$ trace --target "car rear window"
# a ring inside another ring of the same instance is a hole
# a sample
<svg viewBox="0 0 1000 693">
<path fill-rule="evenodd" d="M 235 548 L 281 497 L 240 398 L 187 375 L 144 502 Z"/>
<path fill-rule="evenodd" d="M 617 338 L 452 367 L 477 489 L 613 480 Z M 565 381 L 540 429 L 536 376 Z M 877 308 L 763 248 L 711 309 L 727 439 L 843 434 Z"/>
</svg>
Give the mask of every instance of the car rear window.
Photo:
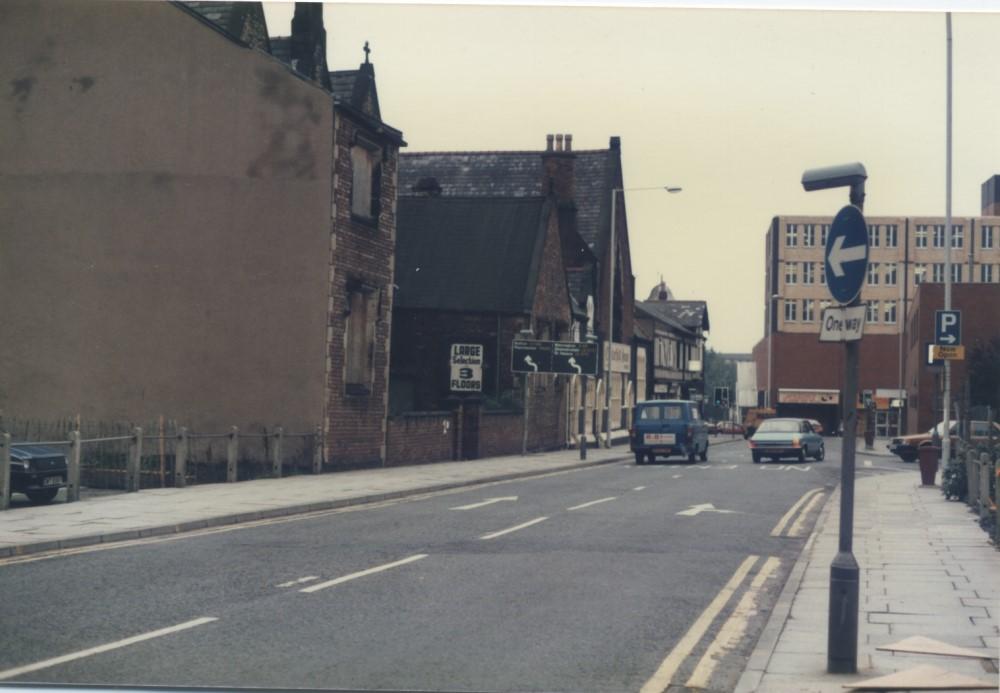
<svg viewBox="0 0 1000 693">
<path fill-rule="evenodd" d="M 777 420 L 767 420 L 762 422 L 758 430 L 762 432 L 788 432 L 793 433 L 801 431 L 801 425 L 799 421 Z"/>
<path fill-rule="evenodd" d="M 657 406 L 650 406 L 646 407 L 642 407 L 640 411 L 640 419 L 645 420 L 658 420 L 662 418 L 661 412 L 661 408 Z"/>
</svg>

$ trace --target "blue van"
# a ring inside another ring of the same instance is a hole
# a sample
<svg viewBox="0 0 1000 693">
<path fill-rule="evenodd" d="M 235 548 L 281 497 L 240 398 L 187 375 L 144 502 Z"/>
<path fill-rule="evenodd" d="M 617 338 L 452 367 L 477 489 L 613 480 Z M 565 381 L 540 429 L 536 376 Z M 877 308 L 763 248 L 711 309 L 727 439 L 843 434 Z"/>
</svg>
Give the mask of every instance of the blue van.
<svg viewBox="0 0 1000 693">
<path fill-rule="evenodd" d="M 697 403 L 684 400 L 652 400 L 638 403 L 634 411 L 633 425 L 630 431 L 630 448 L 635 453 L 636 464 L 651 463 L 655 461 L 656 456 L 682 455 L 687 457 L 689 462 L 695 462 L 698 456 L 703 462 L 708 460 L 708 427 L 700 415 Z"/>
</svg>

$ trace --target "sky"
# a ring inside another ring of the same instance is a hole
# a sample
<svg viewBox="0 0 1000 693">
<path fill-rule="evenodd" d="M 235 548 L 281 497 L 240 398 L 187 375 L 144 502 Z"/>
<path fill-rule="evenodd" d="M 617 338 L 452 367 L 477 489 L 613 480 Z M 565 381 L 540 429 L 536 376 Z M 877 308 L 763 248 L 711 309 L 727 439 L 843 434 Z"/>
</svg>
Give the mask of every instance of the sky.
<svg viewBox="0 0 1000 693">
<path fill-rule="evenodd" d="M 772 9 L 691 9 L 663 7 L 532 6 L 327 3 L 324 9 L 330 69 L 353 69 L 363 60 L 363 42 L 370 41 L 383 120 L 403 131 L 409 151 L 544 150 L 546 133 L 572 133 L 574 150 L 607 148 L 609 136 L 621 136 L 625 187 L 681 186 L 684 192 L 636 191 L 625 194 L 636 296 L 643 300 L 662 275 L 677 299 L 707 300 L 711 326 L 708 346 L 723 352 L 748 352 L 763 335 L 765 233 L 773 216 L 781 214 L 835 214 L 847 201 L 847 189 L 805 193 L 799 183 L 804 169 L 860 160 L 868 170 L 866 215 L 945 215 L 946 70 L 946 23 L 944 11 L 835 11 Z M 979 215 L 982 182 L 1000 171 L 1000 87 L 996 48 L 1000 41 L 1000 3 L 970 1 L 961 6 L 990 10 L 953 13 L 953 215 Z M 270 35 L 289 35 L 293 4 L 264 3 Z"/>
</svg>

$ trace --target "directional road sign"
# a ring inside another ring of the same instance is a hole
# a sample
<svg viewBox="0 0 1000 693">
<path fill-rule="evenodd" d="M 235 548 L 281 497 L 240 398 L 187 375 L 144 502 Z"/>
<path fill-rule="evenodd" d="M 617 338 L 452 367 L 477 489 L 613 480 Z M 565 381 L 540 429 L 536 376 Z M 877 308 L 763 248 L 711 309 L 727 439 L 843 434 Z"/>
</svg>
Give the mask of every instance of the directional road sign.
<svg viewBox="0 0 1000 693">
<path fill-rule="evenodd" d="M 597 371 L 597 344 L 592 342 L 578 342 L 514 340 L 512 352 L 512 372 L 551 373 L 577 375 L 595 375 Z"/>
<path fill-rule="evenodd" d="M 867 269 L 869 251 L 867 225 L 861 211 L 852 204 L 841 209 L 835 217 L 831 226 L 827 241 L 825 257 L 827 285 L 831 295 L 837 302 L 843 305 L 851 303 L 858 295 L 865 280 Z"/>
<path fill-rule="evenodd" d="M 964 360 L 965 356 L 965 349 L 964 345 L 949 346 L 937 345 L 932 345 L 932 360 L 936 361 L 955 360 Z"/>
<path fill-rule="evenodd" d="M 823 310 L 819 342 L 840 342 L 855 341 L 862 338 L 866 315 L 866 307 L 862 305 L 850 307 L 829 307 Z"/>
<path fill-rule="evenodd" d="M 957 310 L 935 310 L 935 338 L 934 342 L 936 345 L 951 346 L 955 346 L 961 344 L 961 311 Z"/>
</svg>

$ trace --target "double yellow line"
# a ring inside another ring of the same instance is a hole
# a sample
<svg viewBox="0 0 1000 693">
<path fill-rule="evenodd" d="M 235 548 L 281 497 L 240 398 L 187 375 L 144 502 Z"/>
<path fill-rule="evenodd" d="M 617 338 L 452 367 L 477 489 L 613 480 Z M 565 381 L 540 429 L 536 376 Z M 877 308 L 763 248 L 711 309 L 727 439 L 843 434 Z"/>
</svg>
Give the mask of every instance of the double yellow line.
<svg viewBox="0 0 1000 693">
<path fill-rule="evenodd" d="M 787 531 L 784 535 L 788 537 L 799 537 L 803 535 L 805 528 L 805 523 L 810 513 L 822 500 L 825 495 L 820 487 L 807 492 L 788 510 L 771 531 L 770 536 L 775 537 L 781 536 Z"/>
</svg>

